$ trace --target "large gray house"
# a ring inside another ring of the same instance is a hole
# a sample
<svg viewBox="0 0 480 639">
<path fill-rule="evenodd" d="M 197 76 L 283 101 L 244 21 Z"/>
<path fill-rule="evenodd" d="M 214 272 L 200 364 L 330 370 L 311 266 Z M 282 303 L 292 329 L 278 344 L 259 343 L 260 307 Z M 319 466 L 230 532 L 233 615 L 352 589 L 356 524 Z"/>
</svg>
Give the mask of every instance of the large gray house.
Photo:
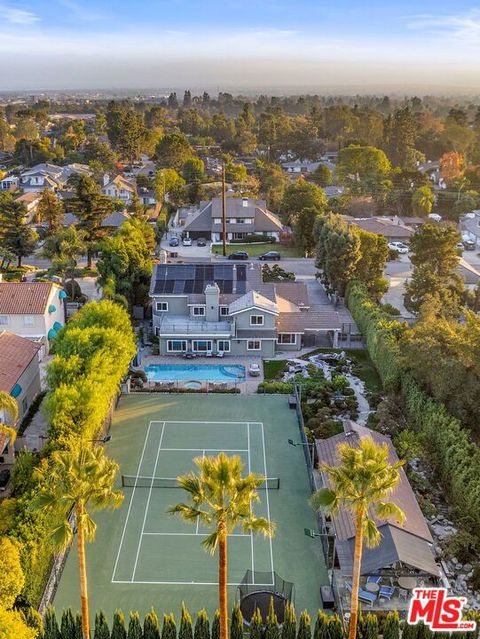
<svg viewBox="0 0 480 639">
<path fill-rule="evenodd" d="M 328 334 L 333 345 L 337 345 L 341 324 L 338 314 L 334 309 L 315 310 L 310 307 L 307 288 L 302 282 L 263 283 L 260 265 L 222 263 L 204 264 L 159 264 L 155 266 L 150 289 L 154 330 L 159 339 L 160 355 L 170 355 L 191 352 L 197 354 L 272 357 L 277 350 L 286 351 L 300 350 L 304 345 L 314 345 L 318 336 Z"/>
<path fill-rule="evenodd" d="M 227 241 L 240 240 L 250 235 L 264 235 L 267 239 L 272 238 L 278 241 L 283 228 L 282 224 L 278 217 L 268 210 L 265 201 L 248 198 L 242 198 L 226 197 L 226 206 Z M 201 202 L 199 207 L 188 214 L 184 221 L 184 233 L 188 236 L 194 238 L 203 237 L 214 242 L 221 242 L 223 238 L 222 221 L 222 207 L 221 198 L 215 198 L 208 202 Z"/>
</svg>

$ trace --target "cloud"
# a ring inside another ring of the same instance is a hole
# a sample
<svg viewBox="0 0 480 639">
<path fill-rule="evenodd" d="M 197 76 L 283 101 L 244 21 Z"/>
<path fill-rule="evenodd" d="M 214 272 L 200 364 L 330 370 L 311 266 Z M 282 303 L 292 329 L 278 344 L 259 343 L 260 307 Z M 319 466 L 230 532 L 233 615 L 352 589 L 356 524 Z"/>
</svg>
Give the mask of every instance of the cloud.
<svg viewBox="0 0 480 639">
<path fill-rule="evenodd" d="M 59 0 L 60 5 L 68 10 L 73 18 L 79 20 L 88 22 L 92 22 L 100 20 L 105 17 L 100 13 L 83 6 L 79 3 L 74 0 Z"/>
<path fill-rule="evenodd" d="M 32 24 L 40 20 L 41 19 L 32 12 L 28 10 L 16 8 L 11 6 L 0 3 L 0 19 L 4 20 L 8 23 L 13 24 L 25 25 Z"/>
<path fill-rule="evenodd" d="M 467 14 L 459 15 L 448 15 L 442 16 L 426 14 L 417 15 L 407 22 L 407 27 L 411 29 L 422 30 L 430 34 L 457 40 L 461 44 L 480 50 L 480 10 L 476 9 Z"/>
</svg>

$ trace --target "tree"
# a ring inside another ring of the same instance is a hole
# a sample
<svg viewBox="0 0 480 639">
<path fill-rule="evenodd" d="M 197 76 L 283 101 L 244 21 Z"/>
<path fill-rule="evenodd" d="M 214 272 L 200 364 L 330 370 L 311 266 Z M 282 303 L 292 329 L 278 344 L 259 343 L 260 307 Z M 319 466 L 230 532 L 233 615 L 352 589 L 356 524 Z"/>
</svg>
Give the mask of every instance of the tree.
<svg viewBox="0 0 480 639">
<path fill-rule="evenodd" d="M 324 192 L 319 186 L 308 182 L 300 178 L 296 183 L 288 186 L 285 190 L 282 206 L 285 214 L 288 220 L 294 220 L 296 215 L 305 208 L 314 208 L 320 213 L 326 210 L 328 201 Z"/>
<path fill-rule="evenodd" d="M 442 177 L 448 185 L 455 179 L 463 175 L 466 167 L 465 157 L 460 153 L 452 151 L 442 155 L 440 159 L 440 170 Z"/>
<path fill-rule="evenodd" d="M 399 616 L 397 611 L 389 611 L 386 618 L 384 627 L 383 634 L 384 639 L 400 639 L 400 629 Z"/>
<path fill-rule="evenodd" d="M 383 274 L 388 257 L 389 252 L 387 239 L 383 236 L 378 234 L 369 232 L 359 228 L 354 227 L 360 240 L 360 259 L 356 262 L 354 277 L 365 285 L 372 299 L 379 301 L 388 289 L 388 283 Z"/>
<path fill-rule="evenodd" d="M 143 630 L 143 639 L 160 639 L 160 626 L 158 617 L 156 613 L 152 607 L 149 613 L 145 616 Z"/>
<path fill-rule="evenodd" d="M 364 540 L 368 547 L 375 547 L 380 543 L 381 534 L 371 513 L 383 520 L 395 520 L 401 525 L 405 520 L 405 514 L 395 503 L 387 499 L 398 485 L 400 481 L 400 471 L 403 461 L 389 462 L 390 452 L 387 444 L 377 445 L 370 436 L 360 440 L 359 448 L 353 448 L 348 443 L 338 444 L 337 451 L 339 462 L 338 466 L 323 465 L 323 469 L 329 478 L 329 487 L 318 490 L 311 499 L 315 508 L 322 508 L 333 515 L 342 507 L 349 511 L 355 523 L 355 535 L 349 632 L 349 639 L 355 639 L 357 631 L 358 613 L 358 595 L 360 580 L 362 551 Z"/>
<path fill-rule="evenodd" d="M 350 145 L 339 152 L 337 167 L 337 176 L 339 181 L 349 187 L 351 192 L 361 194 L 375 194 L 391 170 L 391 164 L 384 152 L 381 150 L 371 146 Z"/>
<path fill-rule="evenodd" d="M 143 634 L 142 627 L 140 621 L 139 613 L 130 611 L 129 618 L 129 623 L 128 628 L 127 639 L 143 639 Z"/>
<path fill-rule="evenodd" d="M 298 631 L 297 635 L 297 639 L 311 639 L 311 620 L 310 616 L 306 610 L 303 610 L 300 615 Z"/>
<path fill-rule="evenodd" d="M 393 165 L 403 167 L 414 167 L 417 156 L 415 148 L 415 144 L 417 137 L 417 124 L 414 116 L 408 106 L 397 110 L 386 118 L 384 128 L 384 139 L 385 148 L 389 158 Z"/>
<path fill-rule="evenodd" d="M 239 525 L 246 532 L 260 533 L 268 537 L 274 535 L 274 525 L 264 518 L 255 516 L 251 508 L 253 502 L 259 501 L 258 490 L 266 478 L 252 473 L 242 478 L 243 464 L 239 456 L 230 457 L 221 452 L 217 457 L 198 457 L 193 459 L 199 474 L 191 473 L 178 478 L 179 485 L 190 495 L 191 503 L 180 503 L 170 508 L 168 512 L 179 515 L 188 522 L 194 523 L 198 520 L 204 522 L 211 531 L 202 544 L 213 555 L 218 547 L 219 553 L 219 596 L 220 618 L 220 639 L 227 639 L 228 608 L 227 599 L 227 553 L 228 535 Z"/>
<path fill-rule="evenodd" d="M 88 138 L 83 151 L 84 155 L 84 159 L 94 171 L 96 175 L 95 177 L 100 178 L 101 174 L 107 172 L 111 172 L 115 170 L 116 164 L 118 159 L 116 154 L 108 143 L 100 141 L 95 135 Z"/>
<path fill-rule="evenodd" d="M 208 615 L 205 609 L 203 609 L 198 612 L 194 630 L 194 639 L 210 639 L 210 626 L 209 622 Z"/>
<path fill-rule="evenodd" d="M 430 187 L 426 186 L 423 186 L 416 189 L 412 196 L 412 210 L 415 216 L 426 217 L 431 213 L 435 200 L 434 195 Z"/>
<path fill-rule="evenodd" d="M 72 293 L 74 289 L 75 270 L 77 266 L 79 256 L 83 254 L 86 250 L 86 246 L 84 240 L 85 235 L 83 231 L 78 231 L 74 225 L 60 231 L 46 238 L 41 254 L 52 261 L 51 272 L 60 275 L 64 286 L 68 276 Z"/>
<path fill-rule="evenodd" d="M 69 609 L 63 610 L 60 627 L 60 632 L 62 639 L 75 639 L 75 619 L 72 612 L 71 608 L 67 608 Z"/>
<path fill-rule="evenodd" d="M 44 623 L 44 639 L 61 639 L 60 632 L 54 608 L 50 604 L 45 612 Z"/>
<path fill-rule="evenodd" d="M 269 607 L 269 611 L 267 615 L 265 628 L 264 639 L 280 639 L 280 631 L 278 621 L 275 610 L 273 601 L 273 597 L 271 597 Z"/>
<path fill-rule="evenodd" d="M 107 620 L 103 611 L 99 611 L 95 616 L 94 635 L 93 639 L 110 639 L 110 631 L 108 625 Z"/>
<path fill-rule="evenodd" d="M 220 610 L 216 609 L 214 614 L 214 618 L 212 623 L 211 634 L 211 639 L 220 639 Z"/>
<path fill-rule="evenodd" d="M 307 257 L 311 255 L 315 247 L 314 227 L 316 220 L 319 215 L 319 211 L 312 207 L 310 208 L 304 208 L 296 217 L 293 229 L 293 236 L 294 242 L 301 254 Z"/>
<path fill-rule="evenodd" d="M 237 602 L 234 607 L 232 613 L 230 628 L 230 633 L 229 635 L 230 639 L 243 639 L 243 617 L 240 608 L 240 604 Z"/>
<path fill-rule="evenodd" d="M 180 626 L 178 635 L 178 639 L 193 639 L 193 634 L 192 619 L 190 614 L 186 608 L 183 602 L 182 603 Z"/>
<path fill-rule="evenodd" d="M 319 164 L 317 168 L 312 172 L 311 177 L 312 181 L 319 186 L 323 188 L 332 184 L 333 179 L 333 175 L 331 171 L 327 165 L 323 164 Z"/>
<path fill-rule="evenodd" d="M 136 112 L 126 104 L 117 103 L 112 101 L 108 105 L 106 117 L 107 127 L 107 133 L 111 144 L 114 150 L 118 151 L 122 158 L 126 158 L 129 162 L 133 162 L 139 157 L 146 138 L 146 130 L 143 120 L 143 115 Z"/>
<path fill-rule="evenodd" d="M 38 205 L 37 212 L 40 222 L 47 222 L 49 235 L 57 233 L 61 226 L 64 214 L 64 208 L 63 204 L 52 191 L 45 189 L 42 193 Z"/>
<path fill-rule="evenodd" d="M 164 136 L 157 145 L 155 151 L 155 159 L 161 167 L 172 168 L 179 170 L 184 166 L 185 162 L 194 156 L 194 152 L 185 135 L 178 133 L 172 133 Z"/>
<path fill-rule="evenodd" d="M 251 619 L 249 630 L 249 639 L 263 639 L 263 622 L 260 610 L 256 607 Z"/>
<path fill-rule="evenodd" d="M 317 616 L 314 629 L 313 639 L 329 639 L 328 626 L 329 628 L 329 618 L 323 610 L 318 610 Z"/>
<path fill-rule="evenodd" d="M 0 391 L 0 414 L 3 414 L 3 422 L 0 418 L 0 433 L 5 434 L 13 445 L 17 436 L 17 432 L 14 427 L 19 418 L 19 410 L 17 401 L 8 393 L 4 391 Z"/>
<path fill-rule="evenodd" d="M 89 624 L 88 597 L 85 552 L 85 542 L 94 540 L 97 526 L 88 512 L 108 508 L 118 508 L 123 500 L 123 493 L 113 489 L 119 465 L 105 456 L 102 446 L 90 447 L 81 446 L 75 450 L 55 451 L 51 456 L 49 465 L 40 467 L 35 472 L 40 488 L 32 503 L 32 509 L 54 514 L 50 521 L 61 521 L 52 531 L 52 541 L 57 548 L 67 548 L 73 541 L 73 526 L 68 517 L 72 508 L 75 513 L 76 519 L 82 624 L 83 639 L 90 639 Z"/>
<path fill-rule="evenodd" d="M 114 208 L 112 200 L 101 193 L 99 185 L 89 176 L 80 176 L 77 184 L 75 197 L 72 201 L 72 205 L 79 220 L 78 228 L 85 232 L 85 239 L 87 243 L 87 266 L 91 269 L 92 261 L 92 254 L 101 236 L 102 228 L 102 221 L 113 212 Z"/>
<path fill-rule="evenodd" d="M 23 203 L 15 202 L 10 198 L 0 200 L 0 241 L 3 248 L 8 250 L 16 256 L 18 267 L 22 266 L 22 258 L 29 255 L 34 251 L 38 237 L 36 233 L 30 228 L 27 222 L 27 209 Z"/>
<path fill-rule="evenodd" d="M 20 612 L 13 610 L 6 610 L 0 607 L 0 632 L 1 639 L 37 639 L 37 631 L 33 628 L 27 626 Z M 46 634 L 44 639 L 50 639 Z"/>
<path fill-rule="evenodd" d="M 199 158 L 189 158 L 184 164 L 182 170 L 182 174 L 184 179 L 186 183 L 190 183 L 196 181 L 202 181 L 205 176 L 205 166 L 203 161 Z"/>
<path fill-rule="evenodd" d="M 173 613 L 169 614 L 164 614 L 162 630 L 161 639 L 176 639 L 177 637 L 176 624 L 175 619 Z"/>
<path fill-rule="evenodd" d="M 296 639 L 296 617 L 294 608 L 291 602 L 286 602 L 285 607 L 284 617 L 284 621 L 282 625 L 281 634 L 281 639 Z"/>
<path fill-rule="evenodd" d="M 2 570 L 0 574 L 0 608 L 4 608 L 8 609 L 12 608 L 18 595 L 21 593 L 25 582 L 25 577 L 21 565 L 19 547 L 14 541 L 3 535 L 0 539 L 0 555 L 2 558 Z"/>
<path fill-rule="evenodd" d="M 285 190 L 290 183 L 289 177 L 285 173 L 280 165 L 267 163 L 260 160 L 255 160 L 255 172 L 260 182 L 260 193 L 265 197 L 268 209 L 276 213 L 280 213 Z"/>
<path fill-rule="evenodd" d="M 166 198 L 168 194 L 168 201 L 177 206 L 182 200 L 184 191 L 185 181 L 177 172 L 175 169 L 163 169 L 156 172 L 154 181 L 155 195 L 157 201 L 164 205 Z"/>
</svg>

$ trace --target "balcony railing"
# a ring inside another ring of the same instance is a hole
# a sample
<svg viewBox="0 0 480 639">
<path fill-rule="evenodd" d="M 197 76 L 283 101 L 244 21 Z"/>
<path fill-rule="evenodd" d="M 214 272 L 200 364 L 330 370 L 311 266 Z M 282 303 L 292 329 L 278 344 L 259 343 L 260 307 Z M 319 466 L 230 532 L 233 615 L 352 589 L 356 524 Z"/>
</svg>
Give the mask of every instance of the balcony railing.
<svg viewBox="0 0 480 639">
<path fill-rule="evenodd" d="M 197 335 L 208 336 L 225 336 L 230 337 L 235 335 L 235 323 L 227 321 L 212 322 L 201 320 L 194 320 L 180 316 L 164 316 L 161 321 L 159 328 L 159 337 L 172 335 L 183 336 L 193 336 Z"/>
</svg>

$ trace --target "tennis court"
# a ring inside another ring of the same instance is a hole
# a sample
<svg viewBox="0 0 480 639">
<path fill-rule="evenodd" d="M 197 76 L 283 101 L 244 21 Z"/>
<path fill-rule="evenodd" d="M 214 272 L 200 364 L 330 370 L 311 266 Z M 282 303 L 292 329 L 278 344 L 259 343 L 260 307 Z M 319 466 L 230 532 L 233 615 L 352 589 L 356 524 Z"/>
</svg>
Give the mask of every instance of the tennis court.
<svg viewBox="0 0 480 639">
<path fill-rule="evenodd" d="M 295 604 L 313 610 L 321 604 L 319 589 L 327 580 L 320 543 L 304 536 L 304 528 L 315 528 L 315 517 L 308 504 L 309 490 L 302 446 L 291 446 L 287 439 L 299 439 L 295 411 L 290 411 L 285 397 L 264 397 L 172 395 L 132 395 L 121 398 L 112 427 L 108 453 L 119 461 L 121 469 L 120 483 L 126 497 L 120 510 L 97 514 L 98 529 L 96 542 L 87 547 L 90 592 L 95 609 L 101 608 L 110 614 L 117 608 L 137 609 L 143 614 L 153 605 L 158 612 L 179 610 L 182 601 L 186 602 L 193 612 L 205 606 L 212 613 L 217 604 L 218 562 L 200 545 L 208 531 L 200 521 L 187 522 L 166 512 L 168 508 L 188 497 L 177 485 L 176 477 L 195 469 L 194 458 L 224 453 L 241 456 L 246 472 L 254 472 L 268 478 L 260 493 L 260 502 L 253 505 L 255 513 L 277 523 L 277 531 L 273 540 L 236 530 L 230 535 L 228 570 L 229 595 L 232 599 L 247 570 L 271 575 L 263 585 L 273 585 L 273 571 L 295 584 Z M 55 600 L 57 609 L 70 605 L 78 607 L 76 553 L 70 552 Z"/>
</svg>

